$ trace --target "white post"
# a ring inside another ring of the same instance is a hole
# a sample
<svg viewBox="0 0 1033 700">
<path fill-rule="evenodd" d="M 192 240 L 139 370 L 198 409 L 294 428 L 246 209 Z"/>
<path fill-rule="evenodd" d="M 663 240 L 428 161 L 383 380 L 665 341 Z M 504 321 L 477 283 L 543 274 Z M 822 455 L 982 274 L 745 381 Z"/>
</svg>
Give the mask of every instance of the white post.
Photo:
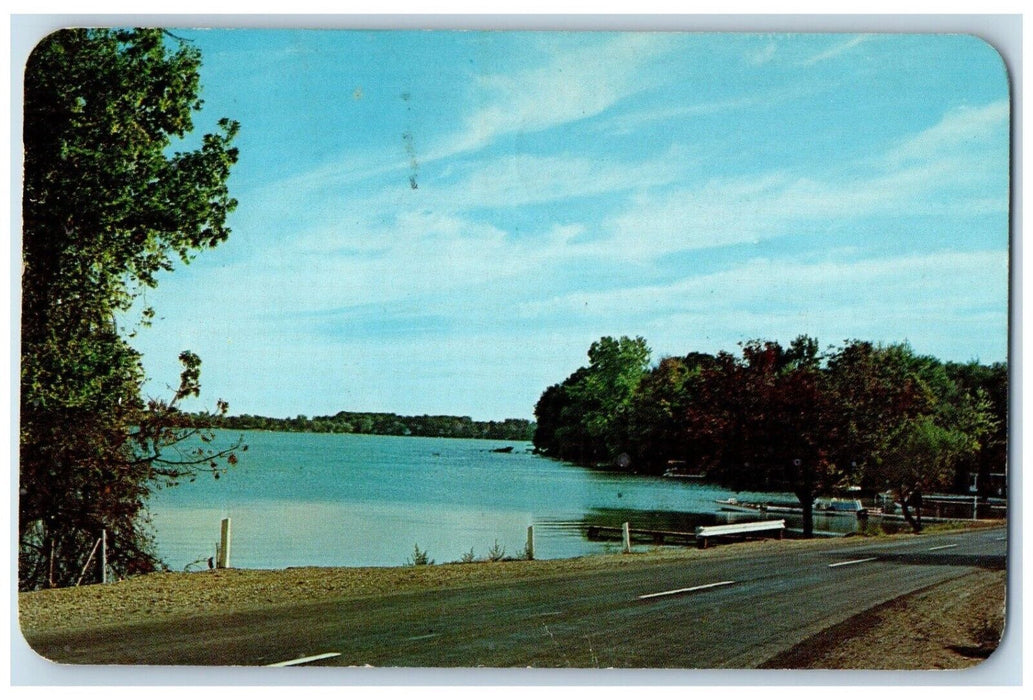
<svg viewBox="0 0 1033 700">
<path fill-rule="evenodd" d="M 630 526 L 628 522 L 624 522 L 622 526 L 623 536 L 623 553 L 631 553 Z"/>
<path fill-rule="evenodd" d="M 107 556 L 106 552 L 107 544 L 106 529 L 102 530 L 101 559 L 101 583 L 107 583 Z"/>
<path fill-rule="evenodd" d="M 81 582 L 92 561 L 95 554 L 101 543 L 99 538 L 95 543 L 81 572 L 79 577 L 76 582 L 75 586 L 77 587 Z M 52 569 L 54 555 L 52 549 L 51 556 L 51 567 Z M 51 577 L 51 584 L 52 582 L 52 575 Z"/>
<path fill-rule="evenodd" d="M 217 568 L 229 568 L 230 564 L 230 545 L 231 533 L 230 518 L 224 518 L 221 523 L 221 539 L 218 554 Z"/>
<path fill-rule="evenodd" d="M 972 519 L 977 521 L 978 517 L 978 496 L 973 496 L 973 512 Z"/>
<path fill-rule="evenodd" d="M 535 558 L 534 545 L 534 529 L 532 524 L 527 529 L 526 555 L 528 560 L 532 560 Z"/>
</svg>

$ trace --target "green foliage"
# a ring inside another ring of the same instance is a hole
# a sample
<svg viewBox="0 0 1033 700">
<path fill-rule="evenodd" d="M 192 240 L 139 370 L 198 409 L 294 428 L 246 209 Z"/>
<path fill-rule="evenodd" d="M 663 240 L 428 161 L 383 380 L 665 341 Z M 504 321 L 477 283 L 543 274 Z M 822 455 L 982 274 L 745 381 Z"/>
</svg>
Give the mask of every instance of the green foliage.
<svg viewBox="0 0 1033 700">
<path fill-rule="evenodd" d="M 631 469 L 661 474 L 671 462 L 706 473 L 710 479 L 738 489 L 794 491 L 804 508 L 805 530 L 811 529 L 810 507 L 815 495 L 856 484 L 870 491 L 919 483 L 926 489 L 962 489 L 970 473 L 1003 472 L 1007 449 L 1007 373 L 1004 365 L 946 365 L 931 357 L 917 355 L 906 345 L 879 346 L 855 340 L 821 354 L 817 340 L 801 335 L 785 349 L 777 342 L 756 340 L 742 344 L 741 357 L 723 351 L 715 356 L 693 353 L 681 358 L 663 358 L 655 367 L 648 367 L 648 349 L 643 340 L 605 338 L 591 346 L 589 367 L 579 368 L 564 381 L 545 390 L 536 407 L 535 446 L 545 454 L 589 465 L 611 460 L 623 452 L 631 456 Z"/>
<path fill-rule="evenodd" d="M 671 467 L 695 467 L 707 461 L 707 456 L 715 451 L 715 446 L 709 445 L 700 431 L 691 434 L 689 419 L 691 408 L 701 400 L 701 392 L 708 390 L 703 380 L 707 372 L 712 371 L 719 358 L 699 353 L 691 353 L 683 357 L 669 357 L 661 359 L 655 368 L 645 375 L 633 395 L 629 412 L 629 424 L 627 452 L 635 469 L 658 474 Z"/>
<path fill-rule="evenodd" d="M 648 370 L 650 351 L 644 339 L 623 337 L 616 339 L 607 336 L 592 344 L 588 352 L 589 366 L 578 370 L 561 385 L 548 388 L 539 401 L 535 411 L 538 426 L 534 438 L 536 446 L 546 454 L 588 464 L 611 458 L 628 442 L 629 417 L 633 395 Z"/>
<path fill-rule="evenodd" d="M 504 546 L 499 543 L 496 538 L 493 545 L 488 552 L 488 560 L 492 562 L 497 562 L 502 560 L 505 556 L 506 551 Z"/>
<path fill-rule="evenodd" d="M 142 289 L 155 286 L 158 272 L 172 270 L 174 258 L 187 263 L 197 251 L 216 245 L 227 237 L 226 215 L 237 204 L 228 194 L 226 179 L 238 153 L 229 146 L 238 124 L 222 119 L 219 133 L 205 135 L 198 150 L 171 153 L 172 143 L 192 129 L 191 115 L 198 107 L 200 53 L 157 30 L 73 30 L 51 33 L 32 52 L 25 71 L 21 370 L 19 586 L 23 589 L 73 584 L 100 531 L 108 531 L 109 563 L 118 577 L 157 567 L 142 508 L 152 488 L 172 484 L 205 468 L 218 473 L 218 460 L 232 453 L 209 448 L 210 436 L 191 427 L 177 404 L 199 392 L 200 360 L 188 351 L 180 355 L 183 371 L 178 389 L 168 401 L 140 397 L 144 377 L 139 354 L 129 346 L 115 320 L 130 309 Z M 201 445 L 182 456 L 166 449 L 194 436 Z M 154 311 L 145 309 L 140 322 L 149 323 Z"/>
<path fill-rule="evenodd" d="M 430 559 L 426 550 L 420 550 L 418 544 L 414 544 L 414 548 L 413 552 L 408 559 L 406 563 L 409 566 L 424 566 L 433 565 L 434 561 Z"/>
</svg>

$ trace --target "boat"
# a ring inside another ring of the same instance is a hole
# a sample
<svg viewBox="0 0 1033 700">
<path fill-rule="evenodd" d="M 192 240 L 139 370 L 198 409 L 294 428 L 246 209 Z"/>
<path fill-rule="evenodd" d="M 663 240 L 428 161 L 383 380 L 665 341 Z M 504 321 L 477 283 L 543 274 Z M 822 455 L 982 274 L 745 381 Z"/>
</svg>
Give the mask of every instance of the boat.
<svg viewBox="0 0 1033 700">
<path fill-rule="evenodd" d="M 746 502 L 741 502 L 734 498 L 714 500 L 722 511 L 737 512 L 766 512 L 767 508 L 766 504 Z"/>
<path fill-rule="evenodd" d="M 692 479 L 701 480 L 706 478 L 706 472 L 686 472 L 674 469 L 668 469 L 662 475 L 667 478 Z"/>
<path fill-rule="evenodd" d="M 813 507 L 815 513 L 819 512 L 826 515 L 853 515 L 857 517 L 868 517 L 869 511 L 863 505 L 859 499 L 841 498 L 834 498 L 820 498 L 815 500 Z"/>
<path fill-rule="evenodd" d="M 688 471 L 686 462 L 679 460 L 669 460 L 667 463 L 667 469 L 663 472 L 663 476 L 669 478 L 692 479 L 701 480 L 706 478 L 706 470 Z"/>
</svg>

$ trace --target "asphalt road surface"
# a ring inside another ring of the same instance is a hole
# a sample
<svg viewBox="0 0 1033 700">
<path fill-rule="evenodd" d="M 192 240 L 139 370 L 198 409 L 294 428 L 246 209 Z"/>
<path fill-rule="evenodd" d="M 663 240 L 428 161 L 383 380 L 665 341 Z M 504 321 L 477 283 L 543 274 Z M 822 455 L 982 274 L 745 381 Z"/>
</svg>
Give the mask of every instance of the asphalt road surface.
<svg viewBox="0 0 1033 700">
<path fill-rule="evenodd" d="M 873 606 L 973 571 L 976 567 L 1003 569 L 1006 565 L 1005 529 L 990 529 L 894 540 L 836 539 L 819 548 L 756 550 L 738 556 L 651 564 L 587 573 L 571 573 L 533 581 L 481 584 L 460 589 L 385 595 L 369 599 L 278 606 L 267 610 L 125 626 L 90 632 L 37 634 L 29 640 L 34 650 L 53 660 L 72 663 L 265 665 L 334 652 L 339 655 L 314 662 L 319 665 L 423 667 L 753 668 L 819 632 Z"/>
</svg>

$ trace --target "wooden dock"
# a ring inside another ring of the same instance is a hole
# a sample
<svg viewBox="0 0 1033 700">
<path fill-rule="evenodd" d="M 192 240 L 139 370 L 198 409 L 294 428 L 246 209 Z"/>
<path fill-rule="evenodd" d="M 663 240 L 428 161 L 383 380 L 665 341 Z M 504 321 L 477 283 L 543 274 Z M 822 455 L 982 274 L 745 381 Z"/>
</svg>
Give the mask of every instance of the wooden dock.
<svg viewBox="0 0 1033 700">
<path fill-rule="evenodd" d="M 695 533 L 675 531 L 633 528 L 628 528 L 632 539 L 639 542 L 648 542 L 658 545 L 679 543 L 680 544 L 695 544 Z M 613 539 L 620 540 L 623 536 L 623 527 L 589 525 L 587 529 L 587 535 L 589 539 Z"/>
</svg>

